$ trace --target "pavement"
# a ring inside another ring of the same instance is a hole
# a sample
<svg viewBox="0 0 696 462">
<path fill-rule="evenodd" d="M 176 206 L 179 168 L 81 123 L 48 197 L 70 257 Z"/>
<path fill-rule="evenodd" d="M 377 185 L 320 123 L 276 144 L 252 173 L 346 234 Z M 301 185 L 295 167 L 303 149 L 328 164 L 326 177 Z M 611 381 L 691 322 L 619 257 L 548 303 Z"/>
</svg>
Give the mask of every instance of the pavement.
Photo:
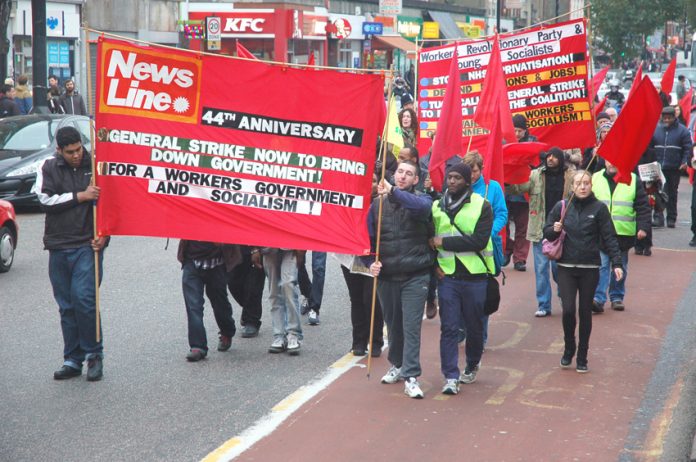
<svg viewBox="0 0 696 462">
<path fill-rule="evenodd" d="M 42 214 L 20 214 L 20 246 L 13 270 L 0 276 L 0 436 L 0 461 L 159 461 L 230 460 L 251 461 L 398 460 L 406 462 L 452 458 L 475 461 L 689 461 L 696 424 L 696 252 L 688 246 L 690 188 L 682 184 L 679 221 L 676 230 L 656 230 L 653 257 L 630 256 L 626 311 L 594 315 L 588 375 L 558 368 L 563 346 L 559 299 L 554 299 L 553 317 L 535 319 L 534 272 L 518 273 L 509 268 L 500 312 L 491 317 L 490 339 L 476 383 L 462 386 L 459 396 L 442 396 L 438 349 L 439 319 L 424 321 L 422 338 L 423 400 L 413 400 L 403 395 L 403 383 L 382 386 L 379 380 L 388 367 L 386 355 L 372 362 L 368 380 L 365 361 L 346 355 L 350 346 L 350 325 L 347 292 L 336 262 L 329 260 L 321 326 L 306 328 L 301 356 L 269 355 L 270 321 L 266 304 L 260 338 L 235 340 L 229 353 L 212 352 L 204 362 L 186 363 L 186 327 L 174 241 L 166 251 L 164 239 L 115 237 L 106 256 L 102 298 L 106 360 L 104 381 L 90 384 L 82 378 L 58 383 L 50 375 L 60 364 L 61 341 L 58 318 L 47 277 L 47 253 L 41 250 Z M 215 322 L 206 316 L 209 342 L 216 342 Z"/>
</svg>

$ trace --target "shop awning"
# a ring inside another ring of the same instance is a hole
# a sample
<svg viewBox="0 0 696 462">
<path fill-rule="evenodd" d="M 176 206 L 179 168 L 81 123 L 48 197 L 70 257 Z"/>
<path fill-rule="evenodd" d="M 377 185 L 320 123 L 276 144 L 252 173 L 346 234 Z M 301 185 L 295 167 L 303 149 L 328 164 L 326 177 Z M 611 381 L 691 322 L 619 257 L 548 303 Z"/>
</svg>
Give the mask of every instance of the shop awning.
<svg viewBox="0 0 696 462">
<path fill-rule="evenodd" d="M 449 13 L 429 10 L 428 12 L 432 19 L 434 21 L 438 22 L 440 27 L 440 31 L 444 38 L 451 39 L 464 38 L 463 33 Z"/>
<path fill-rule="evenodd" d="M 379 35 L 374 37 L 376 40 L 375 48 L 379 49 L 384 48 L 396 48 L 405 51 L 409 55 L 413 55 L 415 58 L 416 51 L 416 47 L 415 43 L 409 41 L 399 35 L 389 36 Z M 381 47 L 378 45 L 380 44 L 384 45 Z"/>
</svg>

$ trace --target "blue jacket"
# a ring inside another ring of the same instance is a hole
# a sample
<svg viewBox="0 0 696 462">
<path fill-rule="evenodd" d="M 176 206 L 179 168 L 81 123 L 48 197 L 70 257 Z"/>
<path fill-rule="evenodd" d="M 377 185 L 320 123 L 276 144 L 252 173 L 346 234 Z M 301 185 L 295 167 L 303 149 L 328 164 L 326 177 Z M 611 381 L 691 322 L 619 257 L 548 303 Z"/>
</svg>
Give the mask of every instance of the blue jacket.
<svg viewBox="0 0 696 462">
<path fill-rule="evenodd" d="M 508 221 L 508 212 L 503 191 L 499 183 L 494 180 L 490 180 L 487 186 L 482 174 L 477 181 L 472 186 L 473 192 L 482 196 L 488 200 L 491 205 L 493 213 L 493 224 L 491 232 L 494 254 L 494 258 L 496 265 L 496 269 L 495 274 L 499 273 L 504 258 L 503 254 L 502 239 L 499 233 L 506 225 Z"/>
<path fill-rule="evenodd" d="M 692 142 L 687 128 L 676 121 L 666 128 L 663 124 L 659 124 L 655 131 L 650 144 L 650 148 L 654 149 L 656 160 L 661 166 L 663 170 L 676 170 L 683 164 L 688 163 L 691 156 Z"/>
</svg>

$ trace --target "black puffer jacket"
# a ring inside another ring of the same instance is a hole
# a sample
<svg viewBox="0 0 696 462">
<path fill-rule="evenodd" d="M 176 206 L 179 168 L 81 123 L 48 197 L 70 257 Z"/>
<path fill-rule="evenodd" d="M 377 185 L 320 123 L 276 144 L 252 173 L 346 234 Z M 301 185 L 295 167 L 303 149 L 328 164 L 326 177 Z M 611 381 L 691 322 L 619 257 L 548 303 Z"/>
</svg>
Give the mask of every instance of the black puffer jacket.
<svg viewBox="0 0 696 462">
<path fill-rule="evenodd" d="M 598 200 L 592 195 L 582 199 L 575 196 L 570 204 L 566 201 L 566 213 L 564 223 L 564 228 L 566 235 L 563 246 L 562 257 L 558 260 L 558 264 L 579 265 L 593 265 L 599 267 L 601 263 L 600 250 L 608 254 L 611 260 L 613 268 L 622 267 L 622 259 L 615 230 L 611 218 L 609 210 L 606 205 Z M 560 200 L 554 207 L 547 218 L 544 228 L 544 237 L 549 240 L 556 240 L 560 234 L 553 230 L 554 223 L 560 220 L 562 206 Z"/>
<path fill-rule="evenodd" d="M 85 151 L 81 164 L 78 168 L 73 168 L 68 165 L 60 154 L 48 159 L 40 166 L 33 190 L 37 195 L 42 209 L 46 212 L 45 222 L 44 245 L 47 250 L 57 250 L 77 248 L 88 245 L 93 238 L 93 203 L 89 201 L 80 203 L 77 198 L 77 193 L 85 190 L 89 185 L 92 177 L 91 164 L 91 156 Z"/>
<path fill-rule="evenodd" d="M 434 234 L 431 220 L 417 218 L 396 199 L 392 193 L 383 200 L 380 258 L 383 265 L 380 275 L 380 279 L 393 280 L 404 280 L 417 274 L 429 272 L 434 264 L 435 258 L 434 252 L 429 245 L 429 239 Z M 377 222 L 377 207 L 371 207 L 372 221 Z"/>
</svg>

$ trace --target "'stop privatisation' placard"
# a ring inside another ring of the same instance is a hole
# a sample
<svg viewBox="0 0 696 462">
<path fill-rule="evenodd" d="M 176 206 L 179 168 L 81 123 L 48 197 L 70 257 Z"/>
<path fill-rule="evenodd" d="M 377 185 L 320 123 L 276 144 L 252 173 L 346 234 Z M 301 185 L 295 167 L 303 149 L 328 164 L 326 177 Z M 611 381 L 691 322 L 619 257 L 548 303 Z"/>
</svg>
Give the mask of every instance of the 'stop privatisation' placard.
<svg viewBox="0 0 696 462">
<path fill-rule="evenodd" d="M 98 232 L 103 235 L 144 235 L 295 249 L 306 249 L 362 254 L 370 250 L 365 218 L 369 207 L 376 140 L 383 124 L 384 112 L 374 110 L 374 101 L 381 101 L 384 81 L 380 76 L 296 69 L 257 62 L 194 54 L 156 47 L 143 47 L 101 38 L 99 48 L 96 129 L 97 184 L 103 189 L 98 204 Z"/>
<path fill-rule="evenodd" d="M 595 134 L 589 100 L 586 31 L 584 20 L 577 20 L 541 27 L 499 37 L 501 54 L 512 114 L 522 114 L 527 118 L 530 131 L 543 142 L 563 148 L 585 147 L 594 145 Z M 431 144 L 431 136 L 436 130 L 448 77 L 449 64 L 455 45 L 422 49 L 419 54 L 418 73 L 418 112 L 420 132 L 418 144 L 420 152 L 427 152 Z M 461 73 L 461 82 L 463 122 L 463 145 L 465 150 L 472 136 L 472 149 L 480 149 L 485 143 L 487 131 L 473 123 L 473 117 L 484 81 L 492 47 L 492 39 L 463 42 L 458 45 L 458 62 Z"/>
</svg>

